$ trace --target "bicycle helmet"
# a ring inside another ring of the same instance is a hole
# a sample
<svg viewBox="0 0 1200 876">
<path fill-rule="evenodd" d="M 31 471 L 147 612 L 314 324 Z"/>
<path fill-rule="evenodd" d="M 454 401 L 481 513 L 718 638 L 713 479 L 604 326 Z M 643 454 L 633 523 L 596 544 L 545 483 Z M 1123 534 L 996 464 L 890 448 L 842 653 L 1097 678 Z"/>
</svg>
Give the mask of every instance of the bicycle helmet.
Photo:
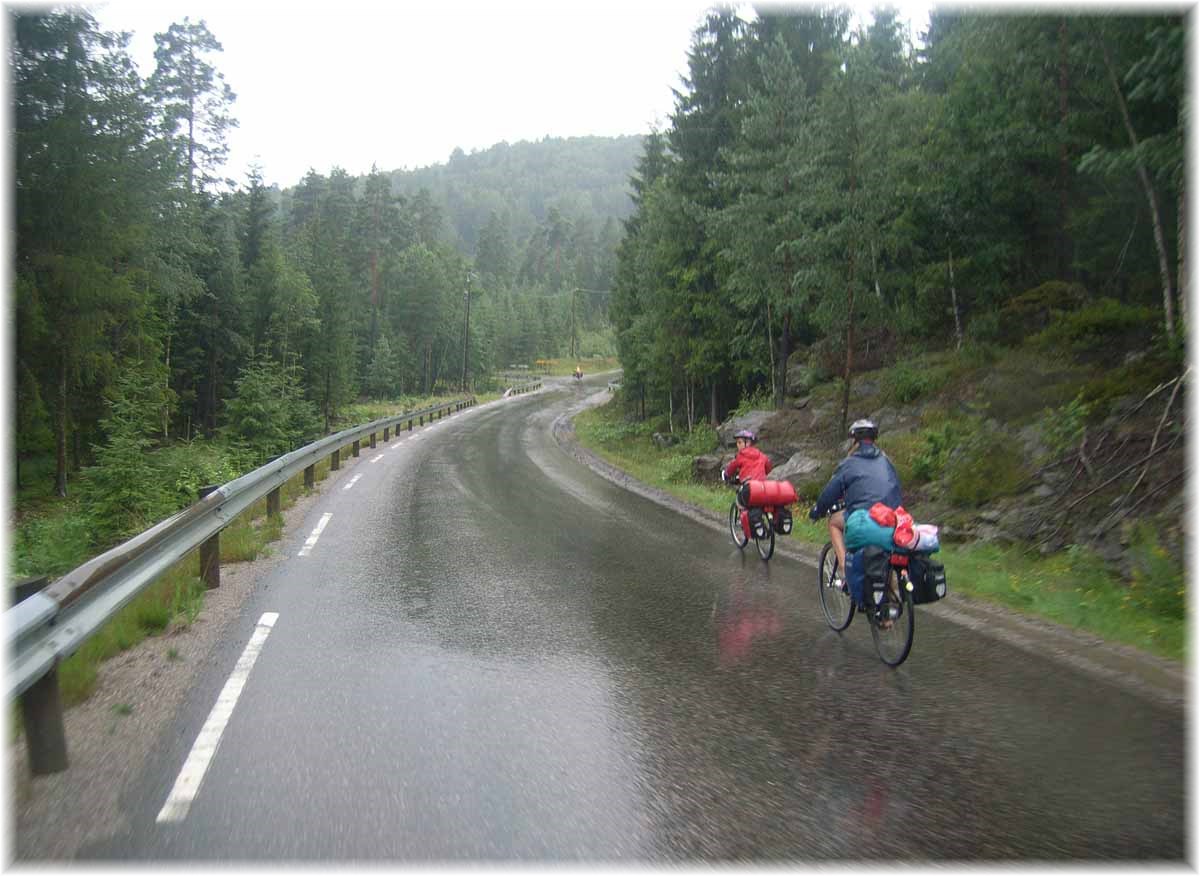
<svg viewBox="0 0 1200 876">
<path fill-rule="evenodd" d="M 735 440 L 741 438 L 748 441 L 752 444 L 756 443 L 757 437 L 753 431 L 747 429 L 743 429 L 736 432 L 734 436 Z"/>
<path fill-rule="evenodd" d="M 852 439 L 859 440 L 866 438 L 873 441 L 877 439 L 879 430 L 877 425 L 871 419 L 861 419 L 854 422 L 849 429 L 849 434 Z"/>
</svg>

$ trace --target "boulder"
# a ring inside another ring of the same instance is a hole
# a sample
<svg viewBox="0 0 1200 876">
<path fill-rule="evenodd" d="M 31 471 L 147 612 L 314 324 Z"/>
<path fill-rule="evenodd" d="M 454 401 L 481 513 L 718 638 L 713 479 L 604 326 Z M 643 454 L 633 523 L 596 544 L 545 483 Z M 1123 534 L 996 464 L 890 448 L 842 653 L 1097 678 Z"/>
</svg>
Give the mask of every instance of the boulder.
<svg viewBox="0 0 1200 876">
<path fill-rule="evenodd" d="M 692 471 L 692 476 L 695 481 L 703 483 L 712 483 L 720 480 L 720 471 L 733 457 L 727 454 L 707 454 L 693 458 Z"/>
<path fill-rule="evenodd" d="M 773 480 L 788 480 L 796 485 L 806 482 L 824 466 L 823 462 L 806 451 L 801 451 L 794 454 L 783 464 L 772 469 L 767 478 Z"/>
<path fill-rule="evenodd" d="M 807 394 L 822 381 L 822 375 L 820 371 L 804 363 L 789 364 L 787 371 L 787 384 L 786 389 L 789 394 Z"/>
<path fill-rule="evenodd" d="M 656 432 L 652 434 L 652 443 L 661 450 L 678 444 L 680 440 L 678 436 L 672 433 L 664 433 Z"/>
<path fill-rule="evenodd" d="M 734 434 L 741 429 L 749 429 L 760 435 L 764 423 L 775 415 L 775 411 L 755 410 L 740 416 L 732 418 L 719 426 L 717 430 L 718 438 L 722 446 L 729 447 L 734 445 Z"/>
</svg>

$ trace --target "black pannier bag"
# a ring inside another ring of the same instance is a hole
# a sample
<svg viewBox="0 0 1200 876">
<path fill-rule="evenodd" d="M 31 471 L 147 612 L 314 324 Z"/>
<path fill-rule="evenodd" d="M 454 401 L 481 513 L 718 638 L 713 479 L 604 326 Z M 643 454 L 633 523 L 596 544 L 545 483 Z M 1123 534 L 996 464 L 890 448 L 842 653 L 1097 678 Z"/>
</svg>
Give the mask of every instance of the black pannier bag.
<svg viewBox="0 0 1200 876">
<path fill-rule="evenodd" d="M 875 545 L 869 545 L 863 549 L 862 558 L 864 577 L 864 596 L 869 605 L 882 605 L 886 586 L 890 561 L 890 552 Z"/>
<path fill-rule="evenodd" d="M 791 510 L 786 507 L 782 507 L 776 512 L 775 519 L 775 526 L 777 533 L 786 535 L 791 532 L 793 523 Z"/>
<path fill-rule="evenodd" d="M 752 535 L 759 537 L 765 533 L 762 507 L 751 507 L 746 510 L 748 510 L 749 523 Z"/>
<path fill-rule="evenodd" d="M 927 554 L 915 553 L 910 555 L 908 563 L 908 574 L 913 587 L 913 603 L 920 604 L 934 602 L 946 596 L 949 591 L 945 573 L 944 565 Z"/>
</svg>

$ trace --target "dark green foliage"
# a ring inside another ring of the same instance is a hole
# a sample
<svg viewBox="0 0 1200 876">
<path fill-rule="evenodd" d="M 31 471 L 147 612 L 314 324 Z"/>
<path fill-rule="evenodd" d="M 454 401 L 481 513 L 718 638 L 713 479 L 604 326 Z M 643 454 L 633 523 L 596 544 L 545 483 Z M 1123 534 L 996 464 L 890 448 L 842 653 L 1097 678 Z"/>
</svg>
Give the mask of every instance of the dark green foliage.
<svg viewBox="0 0 1200 876">
<path fill-rule="evenodd" d="M 1148 347 L 1157 327 L 1154 311 L 1149 308 L 1124 304 L 1111 298 L 1104 298 L 1075 312 L 1061 314 L 1042 331 L 1029 340 L 1033 344 L 1047 350 L 1066 351 L 1111 363 L 1120 360 L 1127 352 L 1143 350 Z"/>
<path fill-rule="evenodd" d="M 1086 290 L 1078 284 L 1050 281 L 1011 298 L 998 312 L 999 328 L 996 339 L 1012 344 L 1029 337 L 1031 330 L 1057 320 L 1064 314 L 1077 310 L 1088 300 Z"/>
<path fill-rule="evenodd" d="M 236 393 L 226 407 L 224 434 L 232 445 L 244 451 L 251 466 L 257 466 L 313 440 L 319 433 L 319 421 L 311 403 L 305 399 L 295 369 L 288 369 L 270 359 L 256 359 L 247 365 L 236 381 Z"/>
<path fill-rule="evenodd" d="M 81 491 L 84 507 L 94 526 L 94 539 L 98 545 L 138 533 L 177 509 L 154 465 L 149 464 L 148 455 L 154 444 L 152 436 L 159 424 L 158 410 L 163 404 L 162 392 L 152 375 L 131 367 L 118 378 L 109 403 L 109 414 L 100 424 L 107 438 L 103 445 L 94 448 L 96 464 L 85 469 Z"/>
</svg>

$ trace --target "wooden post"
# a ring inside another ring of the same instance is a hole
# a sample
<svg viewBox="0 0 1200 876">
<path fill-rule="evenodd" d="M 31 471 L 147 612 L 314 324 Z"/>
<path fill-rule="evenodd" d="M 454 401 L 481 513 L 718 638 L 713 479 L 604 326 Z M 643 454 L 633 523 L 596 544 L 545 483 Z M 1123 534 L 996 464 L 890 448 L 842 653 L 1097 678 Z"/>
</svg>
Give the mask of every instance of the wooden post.
<svg viewBox="0 0 1200 876">
<path fill-rule="evenodd" d="M 375 449 L 377 445 L 376 438 L 376 433 L 372 432 L 369 437 L 370 445 L 370 449 Z"/>
<path fill-rule="evenodd" d="M 315 487 L 315 465 L 310 465 L 304 469 L 304 485 L 306 489 L 310 490 Z"/>
<path fill-rule="evenodd" d="M 21 693 L 19 698 L 28 749 L 31 772 L 35 775 L 45 775 L 62 771 L 67 768 L 68 762 L 62 706 L 56 667 Z"/>
<path fill-rule="evenodd" d="M 352 455 L 354 458 L 358 458 L 360 454 L 360 444 L 359 440 L 355 440 L 352 445 Z"/>
<path fill-rule="evenodd" d="M 217 589 L 220 585 L 220 535 L 219 530 L 199 546 L 200 577 L 205 583 L 207 589 Z M 199 495 L 202 499 L 219 489 L 219 485 L 208 485 L 200 488 Z"/>
<path fill-rule="evenodd" d="M 386 426 L 385 425 L 383 433 L 383 440 L 386 444 L 389 440 L 389 433 L 390 427 Z"/>
<path fill-rule="evenodd" d="M 267 512 L 268 518 L 281 516 L 281 490 L 278 486 L 267 495 Z"/>
<path fill-rule="evenodd" d="M 340 455 L 341 449 L 339 448 L 333 451 L 330 456 L 331 470 L 335 471 L 340 469 Z"/>
</svg>

